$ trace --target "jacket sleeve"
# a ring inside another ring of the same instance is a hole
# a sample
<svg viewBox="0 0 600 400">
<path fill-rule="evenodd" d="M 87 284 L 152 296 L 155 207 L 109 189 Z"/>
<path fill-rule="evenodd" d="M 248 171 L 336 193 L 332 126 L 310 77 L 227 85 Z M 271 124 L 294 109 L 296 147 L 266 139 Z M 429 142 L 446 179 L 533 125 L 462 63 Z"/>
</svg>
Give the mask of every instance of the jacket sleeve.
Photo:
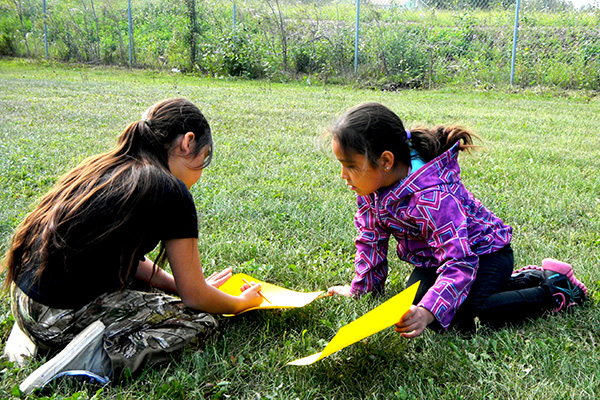
<svg viewBox="0 0 600 400">
<path fill-rule="evenodd" d="M 450 193 L 431 191 L 423 194 L 417 201 L 415 206 L 410 212 L 420 227 L 422 236 L 431 248 L 439 266 L 437 272 L 438 276 L 434 284 L 426 293 L 418 305 L 430 311 L 439 322 L 443 328 L 447 329 L 451 322 L 459 306 L 464 302 L 475 279 L 479 261 L 478 256 L 472 252 L 469 240 L 468 225 L 467 217 L 464 212 L 458 199 Z"/>
<path fill-rule="evenodd" d="M 390 234 L 384 230 L 377 220 L 374 209 L 366 202 L 364 198 L 358 197 L 358 210 L 355 216 L 355 225 L 359 232 L 358 236 L 355 241 L 356 248 L 355 263 L 355 276 L 351 284 L 351 293 L 355 296 L 359 296 L 368 292 L 375 291 L 383 291 L 388 272 L 388 264 L 387 259 L 388 243 Z"/>
</svg>

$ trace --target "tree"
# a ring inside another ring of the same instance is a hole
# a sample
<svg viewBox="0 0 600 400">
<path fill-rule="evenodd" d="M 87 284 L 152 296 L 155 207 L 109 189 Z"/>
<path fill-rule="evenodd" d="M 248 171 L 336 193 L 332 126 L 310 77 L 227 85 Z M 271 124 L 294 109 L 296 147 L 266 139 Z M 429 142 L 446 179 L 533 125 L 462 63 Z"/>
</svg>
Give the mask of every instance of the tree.
<svg viewBox="0 0 600 400">
<path fill-rule="evenodd" d="M 282 53 L 282 60 L 284 72 L 288 70 L 288 54 L 287 31 L 287 26 L 282 13 L 280 4 L 280 0 L 266 0 L 266 2 L 270 8 L 281 39 Z"/>
<path fill-rule="evenodd" d="M 19 17 L 21 28 L 21 32 L 23 36 L 24 41 L 26 48 L 26 53 L 29 58 L 30 54 L 29 46 L 27 38 L 27 34 L 24 23 L 24 16 L 23 5 L 21 1 L 22 0 L 13 0 L 14 3 Z"/>
</svg>

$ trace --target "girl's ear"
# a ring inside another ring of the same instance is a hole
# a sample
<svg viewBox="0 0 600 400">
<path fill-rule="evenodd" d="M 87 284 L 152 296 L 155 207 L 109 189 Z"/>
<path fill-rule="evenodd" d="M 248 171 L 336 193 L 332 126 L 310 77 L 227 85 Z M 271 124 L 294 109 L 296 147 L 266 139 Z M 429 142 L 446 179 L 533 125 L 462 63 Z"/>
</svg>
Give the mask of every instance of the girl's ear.
<svg viewBox="0 0 600 400">
<path fill-rule="evenodd" d="M 394 167 L 394 163 L 395 159 L 394 155 L 392 152 L 385 150 L 381 155 L 379 159 L 379 165 L 382 167 L 384 171 L 388 171 L 392 169 Z"/>
<path fill-rule="evenodd" d="M 195 136 L 193 132 L 188 132 L 183 135 L 183 136 L 179 145 L 180 149 L 183 153 L 183 155 L 189 155 L 194 147 L 194 144 Z"/>
</svg>

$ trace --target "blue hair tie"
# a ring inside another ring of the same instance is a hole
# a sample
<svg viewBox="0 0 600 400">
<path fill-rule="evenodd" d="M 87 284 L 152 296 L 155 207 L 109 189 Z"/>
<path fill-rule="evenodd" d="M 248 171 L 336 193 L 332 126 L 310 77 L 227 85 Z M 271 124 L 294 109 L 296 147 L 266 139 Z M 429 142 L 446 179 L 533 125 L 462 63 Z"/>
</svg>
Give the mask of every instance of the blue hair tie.
<svg viewBox="0 0 600 400">
<path fill-rule="evenodd" d="M 405 129 L 407 137 L 407 141 L 411 140 L 411 133 L 409 129 Z"/>
</svg>

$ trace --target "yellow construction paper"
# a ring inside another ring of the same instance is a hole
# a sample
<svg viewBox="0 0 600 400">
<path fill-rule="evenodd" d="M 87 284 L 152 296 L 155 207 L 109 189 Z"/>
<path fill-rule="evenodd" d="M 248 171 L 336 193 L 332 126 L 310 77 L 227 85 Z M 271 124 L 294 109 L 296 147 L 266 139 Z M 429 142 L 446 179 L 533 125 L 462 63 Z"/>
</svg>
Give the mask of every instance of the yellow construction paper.
<svg viewBox="0 0 600 400">
<path fill-rule="evenodd" d="M 400 319 L 409 309 L 414 300 L 419 283 L 419 281 L 374 309 L 356 320 L 340 328 L 336 334 L 322 352 L 290 362 L 286 365 L 309 365 L 338 351 L 369 336 L 397 323 Z"/>
<path fill-rule="evenodd" d="M 258 309 L 289 308 L 302 307 L 310 303 L 323 294 L 326 291 L 306 292 L 299 292 L 283 288 L 254 278 L 245 274 L 240 273 L 232 276 L 228 281 L 219 288 L 222 292 L 235 296 L 242 294 L 240 289 L 244 284 L 243 278 L 249 282 L 253 282 L 261 284 L 261 291 L 264 295 L 272 304 L 264 300 L 259 306 L 247 309 L 242 312 Z"/>
</svg>

